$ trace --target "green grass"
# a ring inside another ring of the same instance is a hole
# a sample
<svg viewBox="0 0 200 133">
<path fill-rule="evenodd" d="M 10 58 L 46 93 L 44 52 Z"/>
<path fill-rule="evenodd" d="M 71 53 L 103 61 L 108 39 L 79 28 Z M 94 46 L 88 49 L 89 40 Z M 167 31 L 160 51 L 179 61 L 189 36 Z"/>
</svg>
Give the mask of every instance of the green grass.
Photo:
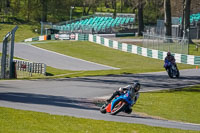
<svg viewBox="0 0 200 133">
<path fill-rule="evenodd" d="M 162 117 L 167 119 L 195 123 L 200 123 L 200 85 L 197 86 L 189 87 L 181 89 L 174 90 L 164 91 L 155 92 L 141 93 L 140 97 L 137 103 L 134 107 L 134 111 L 138 112 L 142 112 L 149 115 Z"/>
<path fill-rule="evenodd" d="M 33 29 L 34 26 L 28 25 L 18 25 L 19 27 L 16 32 L 15 35 L 15 42 L 20 42 L 24 40 L 25 39 L 35 37 L 40 35 L 34 32 L 33 31 L 34 27 Z M 5 35 L 13 29 L 16 25 L 4 24 L 0 24 L 0 42 L 2 42 Z"/>
<path fill-rule="evenodd" d="M 65 70 L 57 69 L 49 66 L 48 65 L 46 69 L 47 73 L 47 76 L 53 76 L 58 75 L 69 74 L 78 73 L 82 71 L 75 71 Z"/>
<path fill-rule="evenodd" d="M 193 55 L 200 56 L 200 46 L 197 48 L 199 49 L 197 49 L 195 44 L 190 44 L 189 47 L 189 55 Z"/>
<path fill-rule="evenodd" d="M 154 59 L 145 57 L 130 53 L 124 52 L 110 48 L 105 47 L 97 44 L 85 41 L 59 41 L 61 42 L 56 42 L 37 44 L 33 44 L 36 46 L 53 51 L 57 52 L 62 54 L 71 56 L 98 63 L 114 67 L 120 68 L 120 70 L 109 70 L 89 71 L 82 71 L 82 73 L 75 74 L 71 75 L 72 77 L 76 76 L 97 75 L 103 75 L 114 74 L 135 73 L 153 72 L 158 71 L 164 71 L 163 65 L 163 61 L 161 60 Z M 178 64 L 179 69 L 195 68 L 195 66 L 182 64 Z M 58 73 L 59 69 L 54 69 L 54 73 Z M 50 69 L 46 72 L 51 73 L 53 72 Z M 59 74 L 65 73 L 64 71 Z M 70 77 L 71 76 L 69 74 L 68 77 Z"/>
<path fill-rule="evenodd" d="M 45 75 L 44 74 L 36 73 L 32 73 L 24 71 L 17 70 L 16 72 L 17 74 L 17 79 L 26 79 L 30 77 L 33 78 L 45 78 Z"/>
<path fill-rule="evenodd" d="M 0 132 L 3 133 L 57 133 L 196 133 L 199 131 L 193 131 L 174 129 L 169 128 L 153 127 L 144 125 L 136 124 L 132 124 L 116 122 L 112 122 L 100 120 L 95 120 L 79 118 L 72 117 L 68 116 L 64 116 L 52 115 L 45 113 L 41 113 L 29 111 L 24 111 L 7 108 L 4 108 L 0 107 Z"/>
</svg>

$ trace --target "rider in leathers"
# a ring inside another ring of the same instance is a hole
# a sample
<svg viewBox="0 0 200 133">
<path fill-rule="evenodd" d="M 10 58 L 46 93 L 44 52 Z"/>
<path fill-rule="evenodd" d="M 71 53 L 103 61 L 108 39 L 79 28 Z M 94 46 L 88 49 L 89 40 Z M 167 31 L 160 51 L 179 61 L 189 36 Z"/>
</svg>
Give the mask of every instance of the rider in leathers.
<svg viewBox="0 0 200 133">
<path fill-rule="evenodd" d="M 135 83 L 132 85 L 128 85 L 124 87 L 120 87 L 119 90 L 115 91 L 110 98 L 106 100 L 106 102 L 107 104 L 111 102 L 113 98 L 116 98 L 114 97 L 119 96 L 126 93 L 127 90 L 131 90 L 132 92 L 133 103 L 126 111 L 127 113 L 131 113 L 132 112 L 132 108 L 131 108 L 136 102 L 139 96 L 140 84 L 141 83 Z"/>
<path fill-rule="evenodd" d="M 170 53 L 172 52 L 168 52 L 166 57 L 165 58 L 165 62 L 166 60 L 172 63 L 177 69 L 178 71 L 177 65 L 176 65 L 174 56 Z M 167 66 L 163 66 L 165 67 L 166 70 L 167 68 Z"/>
</svg>

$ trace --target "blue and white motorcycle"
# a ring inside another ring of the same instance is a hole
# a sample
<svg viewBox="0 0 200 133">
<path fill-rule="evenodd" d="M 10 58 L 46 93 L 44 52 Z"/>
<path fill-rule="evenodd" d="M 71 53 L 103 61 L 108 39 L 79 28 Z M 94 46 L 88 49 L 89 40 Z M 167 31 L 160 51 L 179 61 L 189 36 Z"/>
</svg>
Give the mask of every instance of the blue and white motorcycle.
<svg viewBox="0 0 200 133">
<path fill-rule="evenodd" d="M 134 90 L 127 90 L 126 93 L 123 94 L 114 98 L 111 102 L 112 103 L 106 104 L 105 104 L 100 108 L 100 112 L 103 113 L 110 113 L 111 115 L 115 115 L 120 112 L 124 112 L 130 114 L 132 111 L 132 107 L 136 102 L 139 97 L 139 91 L 138 93 L 137 91 L 135 95 L 133 95 L 134 92 L 131 92 Z"/>
<path fill-rule="evenodd" d="M 169 77 L 172 78 L 176 77 L 177 78 L 181 77 L 180 76 L 180 73 L 176 66 L 172 63 L 167 60 L 165 60 L 165 62 L 164 66 L 167 72 Z"/>
</svg>

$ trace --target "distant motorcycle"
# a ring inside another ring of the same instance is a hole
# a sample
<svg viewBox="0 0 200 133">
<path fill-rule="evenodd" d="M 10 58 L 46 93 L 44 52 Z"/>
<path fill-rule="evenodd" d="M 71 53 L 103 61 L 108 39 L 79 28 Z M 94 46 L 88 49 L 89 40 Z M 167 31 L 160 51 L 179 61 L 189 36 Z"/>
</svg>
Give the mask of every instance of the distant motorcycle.
<svg viewBox="0 0 200 133">
<path fill-rule="evenodd" d="M 179 71 L 175 65 L 167 60 L 165 60 L 165 62 L 164 67 L 165 67 L 169 77 L 172 78 L 176 78 L 174 77 L 179 78 L 180 76 L 180 75 Z"/>
<path fill-rule="evenodd" d="M 112 100 L 111 103 L 107 104 L 105 104 L 100 108 L 100 112 L 103 113 L 110 113 L 112 115 L 116 115 L 118 113 L 124 111 L 122 112 L 128 113 L 128 114 L 132 112 L 132 109 L 129 107 L 132 107 L 133 103 L 134 105 L 139 96 L 139 93 L 137 92 L 136 96 L 133 100 L 133 94 L 132 90 L 127 90 L 127 92 L 126 93 L 119 96 L 115 97 L 116 98 Z"/>
</svg>

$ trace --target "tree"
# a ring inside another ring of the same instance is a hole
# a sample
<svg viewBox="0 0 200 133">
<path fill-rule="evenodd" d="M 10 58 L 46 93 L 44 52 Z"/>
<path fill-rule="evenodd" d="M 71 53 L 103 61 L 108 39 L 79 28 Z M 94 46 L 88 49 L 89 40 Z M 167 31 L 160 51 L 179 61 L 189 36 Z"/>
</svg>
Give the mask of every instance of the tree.
<svg viewBox="0 0 200 133">
<path fill-rule="evenodd" d="M 27 0 L 27 21 L 30 21 L 31 8 L 31 0 Z"/>
<path fill-rule="evenodd" d="M 189 34 L 190 28 L 190 12 L 191 0 L 184 0 L 184 9 L 183 9 L 185 17 L 184 18 L 184 23 L 183 27 L 184 29 L 184 33 L 187 33 L 189 41 L 191 42 L 190 33 Z"/>
<path fill-rule="evenodd" d="M 10 0 L 1 0 L 0 3 L 0 12 L 3 12 L 1 13 L 3 16 L 3 22 L 6 20 L 4 20 L 8 15 L 9 17 L 10 7 Z"/>
<path fill-rule="evenodd" d="M 172 31 L 171 16 L 171 5 L 170 0 L 164 0 L 164 11 L 165 25 L 166 31 L 165 35 L 167 36 L 171 36 L 172 35 Z"/>
<path fill-rule="evenodd" d="M 2 10 L 3 13 L 8 14 L 10 6 L 10 0 L 1 0 L 0 3 L 0 13 Z"/>
<path fill-rule="evenodd" d="M 141 36 L 142 36 L 142 32 L 144 31 L 144 24 L 143 15 L 144 7 L 146 3 L 146 0 L 133 0 L 129 3 L 130 5 L 131 7 L 132 5 L 133 14 L 137 8 L 137 13 L 138 27 L 138 35 Z M 125 3 L 128 4 L 128 3 L 129 2 Z"/>
<path fill-rule="evenodd" d="M 105 0 L 104 3 L 104 4 L 106 8 L 110 8 L 109 1 L 110 0 Z"/>
<path fill-rule="evenodd" d="M 116 18 L 117 12 L 117 0 L 113 0 L 111 1 L 112 3 L 112 7 L 114 10 L 113 17 Z"/>
<path fill-rule="evenodd" d="M 121 6 L 120 9 L 121 14 L 123 11 L 124 4 L 123 0 L 121 0 L 120 3 Z"/>
<path fill-rule="evenodd" d="M 183 38 L 188 38 L 189 42 L 189 43 L 193 43 L 190 37 L 190 14 L 191 0 L 184 0 L 182 1 L 183 3 L 183 8 L 182 23 L 181 32 L 181 36 L 183 36 Z"/>
<path fill-rule="evenodd" d="M 13 14 L 14 16 L 18 16 L 17 15 L 20 11 L 21 9 L 20 0 L 16 0 L 12 3 L 16 6 L 13 6 L 13 10 L 12 8 Z"/>
<path fill-rule="evenodd" d="M 82 4 L 83 10 L 83 15 L 88 15 L 91 9 L 96 10 L 96 6 L 97 6 L 99 1 L 97 0 L 83 0 L 83 6 Z"/>
<path fill-rule="evenodd" d="M 47 22 L 47 10 L 48 12 L 47 3 L 48 3 L 47 0 L 41 0 L 42 12 L 41 21 L 43 22 Z"/>
<path fill-rule="evenodd" d="M 141 36 L 142 36 L 143 33 L 142 32 L 144 31 L 144 27 L 143 14 L 144 4 L 145 6 L 146 2 L 142 0 L 138 0 L 138 35 Z"/>
</svg>

